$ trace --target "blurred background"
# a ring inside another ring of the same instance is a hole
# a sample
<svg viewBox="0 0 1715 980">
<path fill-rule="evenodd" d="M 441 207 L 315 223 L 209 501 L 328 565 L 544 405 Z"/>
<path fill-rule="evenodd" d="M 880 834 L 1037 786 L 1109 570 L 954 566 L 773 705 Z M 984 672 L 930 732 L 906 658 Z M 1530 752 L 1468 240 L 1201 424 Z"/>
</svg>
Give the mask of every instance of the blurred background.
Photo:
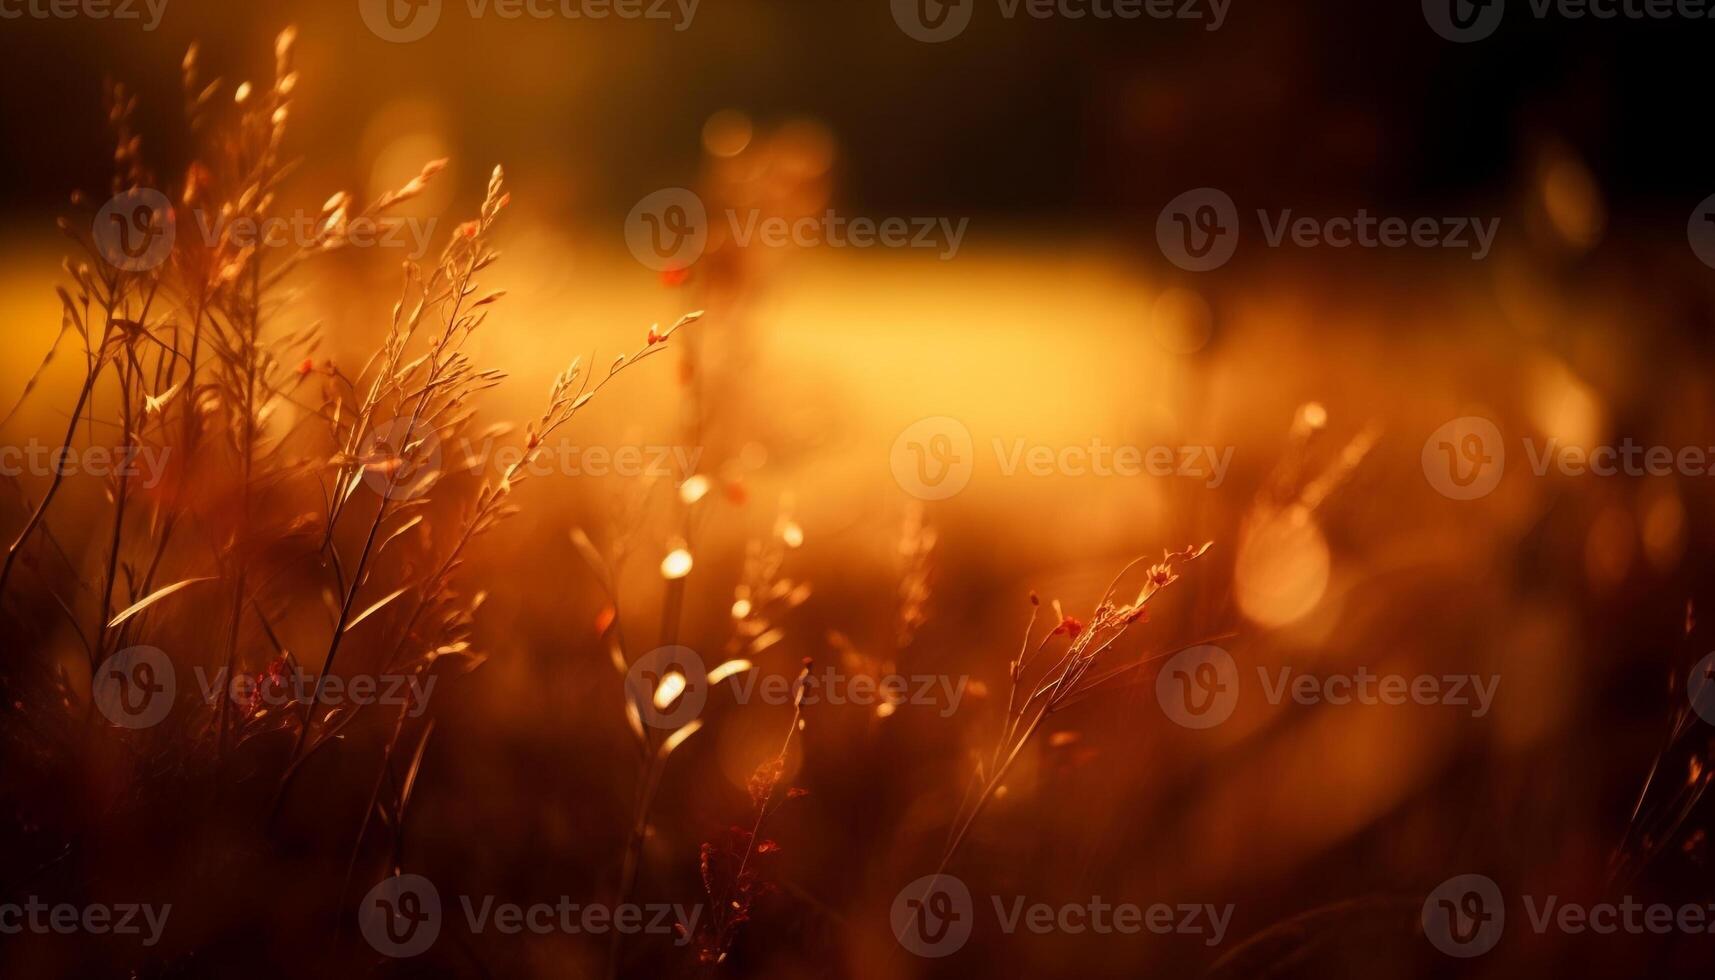
<svg viewBox="0 0 1715 980">
<path fill-rule="evenodd" d="M 484 285 L 508 290 L 475 347 L 510 378 L 482 404 L 483 423 L 532 418 L 553 376 L 578 354 L 599 365 L 693 308 L 708 311 L 660 359 L 619 379 L 575 423 L 574 445 L 690 447 L 716 486 L 687 536 L 668 481 L 554 474 L 519 488 L 520 514 L 472 553 L 465 574 L 489 593 L 476 627 L 483 668 L 445 680 L 400 848 L 404 866 L 452 894 L 610 902 L 617 893 L 641 767 L 602 632 L 616 615 L 638 653 L 673 638 L 715 663 L 738 648 L 767 673 L 793 675 L 800 658 L 968 679 L 960 709 L 811 705 L 789 759 L 789 782 L 810 792 L 770 818 L 769 893 L 718 967 L 653 936 L 627 943 L 625 975 L 853 976 L 1509 976 L 1531 968 L 1607 976 L 1706 976 L 1715 936 L 1536 936 L 1515 904 L 1501 945 L 1469 962 L 1442 957 L 1421 935 L 1422 897 L 1456 873 L 1489 874 L 1509 894 L 1709 901 L 1700 807 L 1692 806 L 1648 862 L 1616 882 L 1608 872 L 1707 641 L 1686 621 L 1711 588 L 1708 477 L 1534 476 L 1523 445 L 1715 445 L 1710 376 L 1715 277 L 1687 243 L 1687 220 L 1715 189 L 1709 132 L 1686 112 L 1706 73 L 1702 23 L 1539 20 L 1519 11 L 1480 44 L 1442 42 L 1415 3 L 1234 3 L 1220 31 L 1197 22 L 1004 19 L 988 4 L 952 42 L 916 42 L 881 3 L 707 2 L 682 32 L 663 21 L 475 18 L 452 2 L 427 38 L 398 45 L 374 36 L 350 1 L 255 4 L 171 0 L 159 27 L 29 18 L 1 23 L 0 308 L 8 325 L 0 388 L 9 409 L 59 330 L 60 216 L 77 188 L 104 197 L 113 149 L 101 121 L 104 77 L 135 90 L 144 157 L 162 174 L 181 174 L 195 151 L 180 113 L 179 60 L 194 41 L 207 75 L 267 83 L 276 32 L 299 27 L 287 199 L 312 211 L 338 189 L 369 201 L 444 156 L 449 169 L 401 213 L 435 225 L 436 244 L 478 206 L 491 167 L 503 163 L 513 196 Z M 1003 934 L 988 917 L 955 956 L 924 961 L 895 942 L 888 913 L 904 885 L 935 870 L 976 756 L 993 748 L 1032 591 L 1083 621 L 1128 560 L 1213 540 L 1115 651 L 1137 659 L 1219 637 L 1241 669 L 1500 676 L 1495 709 L 1268 704 L 1250 681 L 1230 723 L 1202 732 L 1170 723 L 1148 677 L 1058 713 L 1025 752 L 949 867 L 978 896 L 1026 896 L 1030 902 L 1233 903 L 1228 937 Z M 334 829 L 290 832 L 268 849 L 186 834 L 170 802 L 119 808 L 72 869 L 52 828 L 13 813 L 12 890 L 99 895 L 117 880 L 177 898 L 185 924 L 131 976 L 330 975 L 599 976 L 609 950 L 600 938 L 446 934 L 431 955 L 395 964 L 325 924 L 374 767 L 367 748 L 328 763 L 302 801 Z M 738 703 L 717 687 L 698 731 L 664 765 L 634 898 L 700 902 L 698 846 L 750 821 L 746 778 L 779 748 L 791 706 Z M 711 211 L 969 220 L 958 251 L 739 245 L 716 223 L 700 260 L 664 275 L 632 257 L 626 217 L 646 194 L 692 187 Z M 356 368 L 386 329 L 401 253 L 352 248 L 305 267 L 282 326 L 320 325 L 325 356 Z M 1457 250 L 1264 248 L 1256 209 L 1299 214 L 1498 217 L 1495 250 L 1480 262 Z M 1230 447 L 1225 479 L 1008 474 L 995 445 L 1087 446 Z M 1154 237 L 1162 206 L 1199 186 L 1224 189 L 1246 218 L 1234 260 L 1202 275 L 1171 265 Z M 1449 500 L 1424 477 L 1424 441 L 1464 415 L 1491 418 L 1508 439 L 1505 477 L 1480 501 Z M 947 499 L 921 500 L 895 476 L 900 433 L 928 416 L 958 420 L 975 442 L 970 484 Z M 750 545 L 781 550 L 780 577 L 811 587 L 759 648 L 732 613 Z M 5 424 L 9 443 L 60 432 L 80 376 L 66 357 Z M 40 943 L 9 961 L 19 976 L 77 976 L 80 953 Z M 617 610 L 572 538 L 633 550 L 616 574 Z M 660 562 L 681 545 L 694 559 L 674 628 Z M 103 526 L 62 517 L 53 530 L 71 553 L 99 550 Z M 1699 752 L 1674 742 L 1662 781 L 1700 786 Z M 103 486 L 69 484 L 64 512 L 99 507 Z"/>
</svg>

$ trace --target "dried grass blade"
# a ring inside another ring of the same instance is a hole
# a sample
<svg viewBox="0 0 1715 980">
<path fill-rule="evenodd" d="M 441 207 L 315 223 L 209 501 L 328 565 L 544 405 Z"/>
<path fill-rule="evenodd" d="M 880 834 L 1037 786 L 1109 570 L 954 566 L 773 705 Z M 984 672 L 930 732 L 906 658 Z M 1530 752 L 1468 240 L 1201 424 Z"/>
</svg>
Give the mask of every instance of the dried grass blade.
<svg viewBox="0 0 1715 980">
<path fill-rule="evenodd" d="M 135 603 L 115 616 L 106 626 L 110 629 L 117 627 L 154 604 L 190 585 L 200 582 L 214 580 L 213 576 L 190 578 L 165 586 Z"/>
</svg>

